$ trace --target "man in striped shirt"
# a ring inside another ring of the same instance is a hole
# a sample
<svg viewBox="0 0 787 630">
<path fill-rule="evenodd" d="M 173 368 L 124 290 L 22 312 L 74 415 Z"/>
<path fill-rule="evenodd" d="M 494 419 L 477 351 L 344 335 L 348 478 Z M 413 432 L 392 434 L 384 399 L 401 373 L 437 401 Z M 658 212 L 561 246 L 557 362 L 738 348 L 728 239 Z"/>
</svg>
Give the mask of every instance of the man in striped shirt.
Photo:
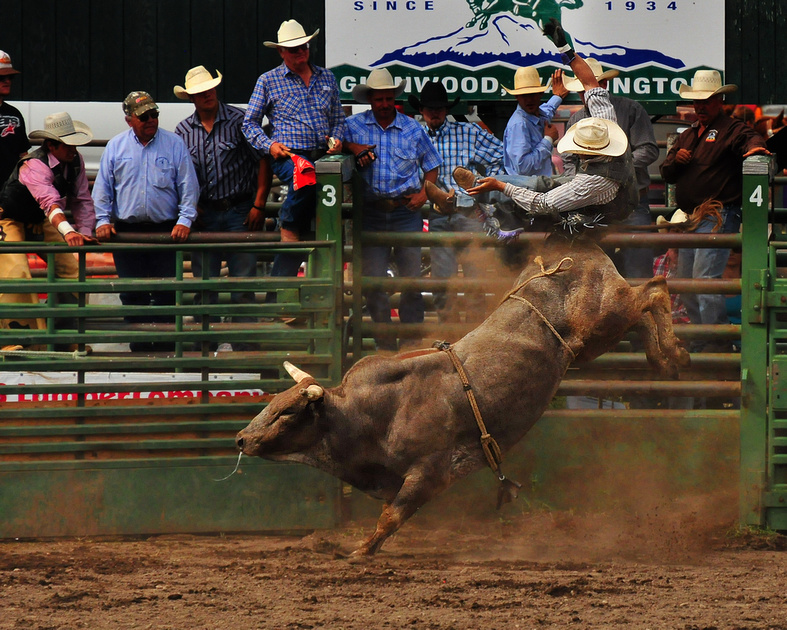
<svg viewBox="0 0 787 630">
<path fill-rule="evenodd" d="M 200 231 L 227 232 L 257 231 L 264 229 L 264 208 L 271 181 L 271 173 L 266 157 L 260 158 L 249 145 L 241 130 L 244 114 L 242 109 L 222 103 L 217 96 L 217 87 L 223 78 L 219 71 L 215 79 L 203 65 L 188 70 L 184 86 L 175 86 L 173 92 L 178 98 L 190 100 L 195 106 L 194 113 L 179 123 L 175 131 L 184 141 L 190 152 L 200 186 L 197 227 Z M 220 253 L 207 254 L 208 277 L 218 277 L 220 273 L 222 258 L 226 258 L 230 277 L 256 277 L 256 255 L 251 252 L 235 252 L 224 256 Z M 231 293 L 231 302 L 237 304 L 253 304 L 256 299 L 252 290 Z M 192 272 L 195 277 L 203 277 L 203 254 L 195 253 L 192 258 Z M 247 315 L 233 317 L 234 322 L 252 322 L 256 319 Z M 233 349 L 253 349 L 249 344 L 233 344 Z M 212 304 L 218 302 L 218 294 L 212 291 L 209 298 Z M 197 295 L 195 299 L 199 303 L 201 296 Z"/>
<path fill-rule="evenodd" d="M 326 154 L 341 153 L 345 131 L 345 119 L 335 78 L 327 69 L 313 65 L 309 60 L 309 41 L 319 33 L 319 28 L 309 37 L 296 20 L 287 20 L 279 28 L 277 42 L 264 41 L 264 46 L 276 48 L 283 60 L 281 65 L 259 77 L 248 105 L 242 129 L 252 147 L 270 155 L 272 169 L 282 183 L 288 186 L 288 192 L 279 214 L 282 242 L 303 241 L 303 236 L 310 231 L 316 208 L 316 185 L 293 187 L 294 169 L 293 156 L 299 156 L 311 162 Z M 303 259 L 302 255 L 282 254 L 276 256 L 271 274 L 275 276 L 296 276 Z M 273 130 L 270 138 L 263 129 L 263 116 L 267 118 Z"/>
<path fill-rule="evenodd" d="M 489 191 L 499 191 L 512 198 L 517 207 L 513 216 L 507 218 L 520 225 L 501 230 L 493 206 L 481 206 L 492 232 L 505 239 L 532 226 L 535 220 L 545 221 L 571 233 L 613 221 L 623 221 L 638 203 L 638 192 L 631 153 L 625 133 L 616 123 L 616 115 L 607 89 L 601 87 L 592 69 L 566 44 L 565 35 L 558 21 L 552 20 L 545 31 L 558 48 L 565 63 L 569 64 L 585 89 L 585 103 L 591 117 L 582 120 L 568 130 L 557 146 L 560 153 L 576 153 L 580 158 L 576 176 L 551 178 L 534 177 L 529 187 L 521 187 L 492 178 L 483 178 L 466 192 L 474 195 Z"/>
<path fill-rule="evenodd" d="M 430 139 L 443 160 L 438 172 L 437 183 L 442 189 L 450 190 L 459 187 L 452 175 L 455 168 L 462 167 L 489 175 L 498 175 L 503 172 L 503 142 L 477 124 L 447 120 L 449 110 L 458 104 L 459 97 L 450 102 L 446 90 L 440 81 L 425 83 L 419 98 L 412 93 L 408 99 L 411 106 L 421 113 Z M 431 276 L 437 278 L 449 278 L 457 275 L 460 260 L 464 278 L 480 278 L 483 274 L 482 264 L 478 259 L 480 252 L 467 252 L 464 248 L 444 247 L 431 247 Z M 482 226 L 476 219 L 461 212 L 446 213 L 442 208 L 438 211 L 433 208 L 429 215 L 429 232 L 482 232 Z M 439 321 L 459 321 L 459 310 L 454 303 L 456 294 L 435 290 L 434 298 Z M 483 292 L 465 292 L 466 321 L 481 322 L 485 316 L 485 298 Z M 461 193 L 456 193 L 455 206 L 469 208 L 475 204 L 472 198 Z"/>
</svg>

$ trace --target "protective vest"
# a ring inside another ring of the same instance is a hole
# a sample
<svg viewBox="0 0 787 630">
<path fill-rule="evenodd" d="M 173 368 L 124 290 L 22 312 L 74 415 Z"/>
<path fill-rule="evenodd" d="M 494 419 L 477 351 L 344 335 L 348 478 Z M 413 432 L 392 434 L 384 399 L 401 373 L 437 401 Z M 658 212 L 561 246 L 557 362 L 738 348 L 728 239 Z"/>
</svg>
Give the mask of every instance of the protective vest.
<svg viewBox="0 0 787 630">
<path fill-rule="evenodd" d="M 19 171 L 24 162 L 31 159 L 38 159 L 49 167 L 47 153 L 43 148 L 38 148 L 19 161 L 0 192 L 0 206 L 3 210 L 3 218 L 22 222 L 26 224 L 40 223 L 46 219 L 46 215 L 25 185 L 19 181 Z M 76 193 L 76 180 L 81 170 L 81 161 L 78 154 L 68 167 L 69 175 L 67 179 L 60 164 L 51 169 L 54 175 L 53 185 L 62 198 Z"/>
<path fill-rule="evenodd" d="M 632 210 L 637 207 L 639 199 L 639 190 L 638 190 L 631 151 L 628 147 L 626 152 L 621 156 L 608 160 L 600 159 L 581 160 L 577 171 L 590 175 L 597 175 L 613 180 L 621 185 L 614 199 L 607 203 L 589 206 L 582 208 L 582 212 L 587 214 L 598 213 L 603 214 L 608 220 L 621 221 L 628 217 Z"/>
</svg>

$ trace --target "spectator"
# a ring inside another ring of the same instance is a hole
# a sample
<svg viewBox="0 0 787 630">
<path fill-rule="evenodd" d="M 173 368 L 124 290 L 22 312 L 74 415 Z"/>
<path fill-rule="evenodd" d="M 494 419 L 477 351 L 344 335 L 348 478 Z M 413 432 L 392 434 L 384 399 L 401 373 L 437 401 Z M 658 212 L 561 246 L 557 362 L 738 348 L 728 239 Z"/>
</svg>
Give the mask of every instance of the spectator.
<svg viewBox="0 0 787 630">
<path fill-rule="evenodd" d="M 6 52 L 0 50 L 0 188 L 11 174 L 20 158 L 22 158 L 31 146 L 26 133 L 24 118 L 19 110 L 6 102 L 6 98 L 10 95 L 13 78 L 21 72 L 13 68 L 10 57 Z"/>
<path fill-rule="evenodd" d="M 549 176 L 553 175 L 552 158 L 552 149 L 558 138 L 558 129 L 550 123 L 567 92 L 562 83 L 562 70 L 556 70 L 552 77 L 552 87 L 553 95 L 545 104 L 541 103 L 542 94 L 549 88 L 543 85 L 536 69 L 532 67 L 518 68 L 515 74 L 513 89 L 503 88 L 510 94 L 515 96 L 518 104 L 506 127 L 504 135 L 504 146 L 505 156 L 504 165 L 505 173 L 509 175 L 538 175 Z"/>
<path fill-rule="evenodd" d="M 617 124 L 626 134 L 632 155 L 638 191 L 638 203 L 630 215 L 621 222 L 625 225 L 644 226 L 653 225 L 648 198 L 650 182 L 648 167 L 659 158 L 659 151 L 650 117 L 640 103 L 628 98 L 610 95 L 610 101 L 615 112 Z M 630 247 L 621 249 L 619 253 L 610 255 L 622 275 L 629 278 L 647 278 L 651 276 L 654 256 L 653 248 Z M 604 70 L 599 62 L 592 58 L 587 58 L 586 62 L 593 72 L 601 88 L 607 89 L 609 79 L 619 75 L 617 70 Z M 580 162 L 580 156 L 575 153 L 562 154 L 566 175 L 575 175 Z M 585 93 L 582 84 L 576 77 L 564 78 L 564 84 L 567 90 L 579 93 L 581 101 L 585 104 Z M 587 105 L 570 116 L 566 128 L 570 128 L 578 122 L 590 116 Z"/>
<path fill-rule="evenodd" d="M 719 73 L 714 70 L 697 70 L 690 85 L 682 85 L 679 94 L 681 98 L 692 101 L 698 119 L 693 125 L 680 134 L 661 166 L 661 172 L 666 182 L 675 184 L 677 206 L 695 209 L 707 200 L 715 200 L 723 204 L 720 213 L 723 233 L 738 233 L 741 224 L 742 162 L 745 157 L 756 154 L 768 154 L 764 140 L 742 121 L 725 115 L 722 110 L 724 94 L 737 90 L 736 85 L 723 85 Z M 729 249 L 692 248 L 679 250 L 678 276 L 686 278 L 721 278 L 729 255 Z M 724 295 L 684 294 L 682 298 L 693 324 L 728 324 Z M 695 341 L 691 347 L 692 351 L 729 351 L 730 343 Z M 707 216 L 696 228 L 696 233 L 710 233 L 717 221 Z"/>
<path fill-rule="evenodd" d="M 443 161 L 438 171 L 437 182 L 442 188 L 450 190 L 457 186 L 452 174 L 455 168 L 459 166 L 472 170 L 477 169 L 488 175 L 496 175 L 502 171 L 503 145 L 499 139 L 475 124 L 447 121 L 448 111 L 459 102 L 459 97 L 450 102 L 445 88 L 441 82 L 428 82 L 423 87 L 420 97 L 409 95 L 409 102 L 423 117 L 429 137 Z M 431 247 L 431 276 L 438 278 L 449 278 L 457 274 L 459 265 L 457 257 L 461 256 L 462 273 L 465 278 L 482 278 L 482 270 L 477 259 L 480 251 L 468 252 L 463 248 L 443 247 Z M 445 213 L 433 209 L 429 216 L 429 232 L 447 232 L 482 231 L 482 226 L 476 219 L 459 212 Z M 439 321 L 459 321 L 458 307 L 452 303 L 456 297 L 455 292 L 435 291 L 434 298 Z M 485 292 L 470 292 L 465 290 L 467 321 L 481 322 L 485 316 Z M 474 201 L 466 195 L 457 194 L 456 205 L 472 207 Z"/>
<path fill-rule="evenodd" d="M 732 117 L 740 120 L 749 127 L 753 127 L 755 122 L 755 115 L 753 110 L 749 107 L 745 105 L 738 105 L 734 107 L 731 115 Z"/>
<path fill-rule="evenodd" d="M 146 91 L 132 91 L 123 101 L 123 112 L 130 129 L 112 138 L 103 153 L 93 191 L 96 213 L 96 235 L 101 240 L 109 240 L 113 235 L 129 233 L 168 234 L 174 243 L 186 242 L 197 215 L 196 207 L 199 195 L 199 184 L 188 149 L 179 136 L 158 127 L 159 107 Z M 143 253 L 128 250 L 116 251 L 113 256 L 119 278 L 168 278 L 176 276 L 176 252 L 171 250 L 159 251 L 146 249 Z M 120 299 L 124 306 L 134 308 L 140 313 L 125 316 L 128 323 L 158 323 L 175 321 L 173 316 L 143 314 L 148 306 L 167 306 L 175 304 L 175 293 L 171 291 L 136 290 L 121 292 Z M 168 351 L 174 348 L 174 343 L 131 341 L 130 351 Z"/>
<path fill-rule="evenodd" d="M 404 91 L 404 80 L 396 85 L 387 69 L 375 69 L 370 73 L 366 83 L 355 86 L 352 93 L 357 102 L 371 105 L 371 109 L 350 117 L 347 122 L 347 150 L 355 155 L 363 180 L 363 229 L 368 231 L 389 232 L 421 232 L 423 223 L 420 210 L 426 201 L 424 186 L 426 181 L 436 182 L 441 159 L 422 127 L 411 118 L 398 112 L 395 107 L 395 99 Z M 363 275 L 375 277 L 386 277 L 391 260 L 391 246 L 365 246 L 363 250 Z M 397 247 L 393 247 L 393 258 L 400 277 L 416 277 L 420 276 L 421 252 L 419 247 Z M 424 302 L 420 291 L 406 289 L 401 295 L 399 318 L 402 323 L 422 323 L 424 316 Z M 391 322 L 390 299 L 385 292 L 374 290 L 367 293 L 365 301 L 374 322 Z M 397 339 L 377 338 L 378 350 L 397 350 Z"/>
<path fill-rule="evenodd" d="M 90 128 L 83 123 L 73 120 L 67 112 L 61 112 L 46 116 L 43 129 L 30 132 L 30 138 L 42 140 L 42 145 L 20 161 L 10 175 L 0 194 L 0 242 L 38 241 L 62 243 L 77 247 L 96 242 L 92 236 L 95 220 L 94 204 L 90 196 L 84 162 L 76 147 L 88 143 L 93 137 Z M 7 279 L 31 279 L 31 274 L 26 253 L 0 255 L 0 277 Z M 74 253 L 55 254 L 55 275 L 60 278 L 77 279 L 79 268 Z M 43 319 L 7 319 L 0 322 L 2 328 L 34 329 L 47 327 Z M 0 293 L 0 303 L 39 304 L 38 294 Z M 57 296 L 59 304 L 76 304 L 76 296 L 60 292 Z M 54 321 L 57 328 L 75 328 L 74 320 L 69 318 L 59 318 Z M 76 228 L 66 219 L 65 210 L 72 213 Z M 75 349 L 67 345 L 57 349 Z"/>
<path fill-rule="evenodd" d="M 341 153 L 345 131 L 345 118 L 341 105 L 337 83 L 331 71 L 310 63 L 309 42 L 319 33 L 319 29 L 307 36 L 302 26 L 295 20 L 287 20 L 278 28 L 278 42 L 265 41 L 263 45 L 277 49 L 283 61 L 281 65 L 259 77 L 248 105 L 242 128 L 244 134 L 253 148 L 270 155 L 272 169 L 282 183 L 289 188 L 279 214 L 281 238 L 283 242 L 300 241 L 310 231 L 316 208 L 316 185 L 293 186 L 295 164 L 292 157 L 298 156 L 312 163 L 324 155 Z M 275 257 L 271 275 L 279 277 L 296 276 L 304 257 L 299 254 L 280 254 Z M 263 117 L 267 117 L 273 130 L 269 137 L 263 129 Z"/>
<path fill-rule="evenodd" d="M 271 171 L 266 157 L 260 159 L 251 148 L 241 130 L 244 114 L 243 110 L 219 101 L 216 90 L 223 77 L 219 71 L 215 79 L 203 65 L 188 70 L 184 86 L 174 86 L 174 93 L 177 98 L 190 100 L 195 106 L 194 113 L 179 123 L 175 131 L 184 141 L 191 155 L 200 187 L 196 229 L 214 232 L 237 232 L 263 230 L 265 225 L 264 209 L 271 183 Z M 226 258 L 230 277 L 245 278 L 256 276 L 256 254 L 252 252 L 233 252 L 225 255 L 218 252 L 207 255 L 208 277 L 219 277 L 222 258 Z M 233 304 L 253 304 L 255 300 L 254 291 L 232 291 L 231 300 Z M 197 254 L 192 257 L 192 272 L 195 277 L 203 277 L 203 254 Z M 255 344 L 236 342 L 232 344 L 233 350 L 250 350 L 256 348 Z M 248 315 L 235 315 L 232 321 L 242 323 L 255 322 L 255 317 Z M 218 301 L 217 292 L 211 292 L 209 298 L 212 304 Z M 201 295 L 197 295 L 195 300 L 199 303 Z"/>
</svg>

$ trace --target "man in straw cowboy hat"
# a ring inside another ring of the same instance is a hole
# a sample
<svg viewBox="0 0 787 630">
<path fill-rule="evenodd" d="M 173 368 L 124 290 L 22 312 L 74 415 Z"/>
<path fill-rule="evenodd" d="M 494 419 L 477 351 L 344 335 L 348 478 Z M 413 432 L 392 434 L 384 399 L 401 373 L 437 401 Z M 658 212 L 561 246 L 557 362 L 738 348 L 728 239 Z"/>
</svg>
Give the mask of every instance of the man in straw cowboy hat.
<svg viewBox="0 0 787 630">
<path fill-rule="evenodd" d="M 352 94 L 357 102 L 370 105 L 371 109 L 347 118 L 346 149 L 354 154 L 363 180 L 363 229 L 367 231 L 408 232 L 421 231 L 423 225 L 420 210 L 426 201 L 424 182 L 436 182 L 438 167 L 443 162 L 421 125 L 395 109 L 395 100 L 404 90 L 404 80 L 396 84 L 387 69 L 371 70 L 366 82 L 353 87 Z M 386 277 L 391 257 L 391 246 L 368 246 L 363 248 L 363 272 L 365 276 Z M 395 247 L 392 252 L 400 277 L 416 277 L 420 275 L 421 251 L 419 247 Z M 420 291 L 402 291 L 399 313 L 400 322 L 421 323 L 424 317 L 424 302 Z M 374 290 L 366 294 L 367 307 L 374 322 L 391 322 L 389 297 L 385 292 Z M 379 349 L 397 350 L 396 339 L 377 339 Z"/>
<path fill-rule="evenodd" d="M 138 233 L 165 234 L 175 243 L 186 242 L 197 215 L 199 185 L 189 151 L 181 138 L 172 132 L 159 128 L 159 107 L 148 92 L 132 91 L 124 99 L 122 107 L 129 129 L 110 139 L 102 155 L 93 191 L 97 220 L 96 235 L 104 241 L 119 233 Z M 167 278 L 176 276 L 176 251 L 168 249 L 139 251 L 119 250 L 112 253 L 119 278 Z M 167 306 L 175 303 L 175 291 L 158 291 L 140 290 L 119 293 L 122 305 L 132 307 Z M 174 321 L 174 316 L 140 314 L 125 316 L 129 323 L 165 323 Z M 174 350 L 174 342 L 135 342 L 130 343 L 131 351 Z"/>
<path fill-rule="evenodd" d="M 626 133 L 632 155 L 639 194 L 639 201 L 629 217 L 622 222 L 627 225 L 652 225 L 648 194 L 650 183 L 648 167 L 659 158 L 659 151 L 650 117 L 640 103 L 629 98 L 611 95 L 610 100 L 615 111 L 618 126 Z M 617 255 L 611 255 L 622 275 L 633 278 L 646 278 L 652 275 L 654 252 L 652 248 L 623 248 Z M 586 60 L 602 88 L 607 88 L 608 79 L 618 76 L 618 69 L 604 69 L 598 61 L 592 58 Z M 566 175 L 576 175 L 580 160 L 577 154 L 567 153 L 562 155 Z M 584 105 L 585 101 L 584 85 L 575 77 L 564 77 L 564 84 L 567 90 L 578 93 Z M 586 106 L 571 115 L 566 125 L 568 129 L 580 120 L 591 116 Z"/>
<path fill-rule="evenodd" d="M 173 90 L 176 97 L 191 101 L 195 107 L 193 114 L 179 123 L 175 130 L 188 147 L 196 172 L 200 187 L 196 228 L 201 231 L 226 232 L 261 231 L 265 226 L 264 209 L 271 183 L 271 172 L 267 156 L 260 156 L 251 148 L 242 132 L 244 110 L 221 102 L 217 95 L 217 87 L 222 81 L 222 74 L 217 70 L 214 78 L 204 66 L 198 66 L 187 71 L 184 86 L 176 85 Z M 224 255 L 220 252 L 206 254 L 209 277 L 219 277 L 222 259 L 226 258 L 230 277 L 256 277 L 257 257 L 253 252 L 235 252 Z M 235 292 L 230 295 L 233 304 L 253 304 L 255 300 L 254 291 Z M 203 254 L 195 253 L 192 257 L 192 271 L 195 277 L 203 277 Z M 256 318 L 246 315 L 233 316 L 234 322 L 254 322 Z M 232 349 L 252 349 L 251 343 L 235 342 Z M 211 292 L 209 299 L 215 303 L 218 299 L 217 292 Z M 198 295 L 194 298 L 198 301 L 202 298 Z"/>
<path fill-rule="evenodd" d="M 42 145 L 19 162 L 0 192 L 0 243 L 38 240 L 80 246 L 96 242 L 92 235 L 96 220 L 93 201 L 89 192 L 84 160 L 76 148 L 89 142 L 94 137 L 88 125 L 72 119 L 68 113 L 62 112 L 46 116 L 43 129 L 32 131 L 28 138 L 42 141 Z M 27 255 L 21 254 L 0 254 L 0 277 L 7 279 L 31 278 Z M 71 253 L 55 254 L 55 275 L 60 278 L 77 279 L 79 270 L 76 257 Z M 0 328 L 45 328 L 44 320 L 16 319 L 0 321 Z M 4 303 L 38 304 L 38 296 L 34 294 L 2 293 L 0 299 Z M 59 298 L 62 303 L 74 303 L 71 294 L 60 293 Z M 55 324 L 60 328 L 71 327 L 71 320 L 58 319 Z M 65 217 L 66 209 L 71 213 L 75 226 Z"/>
<path fill-rule="evenodd" d="M 408 98 L 409 104 L 421 114 L 429 137 L 444 162 L 438 169 L 437 185 L 448 190 L 458 187 L 453 177 L 454 168 L 461 166 L 471 170 L 479 170 L 486 175 L 499 175 L 503 170 L 503 143 L 488 131 L 473 123 L 448 120 L 448 112 L 459 103 L 460 97 L 449 100 L 445 86 L 439 81 L 425 83 L 419 97 L 412 93 Z M 448 278 L 457 275 L 460 259 L 464 278 L 482 277 L 482 265 L 478 258 L 481 252 L 457 247 L 431 247 L 431 277 Z M 482 227 L 478 221 L 460 212 L 437 211 L 433 208 L 429 215 L 429 232 L 448 232 L 481 231 Z M 434 291 L 434 298 L 439 321 L 459 321 L 459 312 L 454 303 L 456 299 L 456 292 Z M 485 300 L 483 292 L 465 292 L 467 321 L 481 322 L 485 316 Z M 455 203 L 461 206 L 472 207 L 473 199 L 461 193 L 455 196 Z M 425 186 L 429 188 L 435 184 L 427 181 Z"/>
<path fill-rule="evenodd" d="M 683 99 L 692 101 L 697 118 L 696 122 L 680 134 L 661 166 L 661 173 L 667 183 L 675 184 L 677 206 L 684 209 L 695 209 L 708 200 L 713 199 L 721 203 L 722 233 L 738 233 L 741 221 L 742 191 L 742 162 L 748 155 L 769 154 L 764 139 L 742 121 L 726 115 L 723 110 L 724 95 L 736 91 L 737 85 L 723 85 L 719 72 L 715 70 L 697 70 L 690 86 L 685 84 L 680 87 L 679 96 Z M 721 278 L 729 256 L 729 249 L 680 249 L 677 275 L 686 278 Z M 684 294 L 682 298 L 692 323 L 713 324 L 728 324 L 724 295 Z M 708 350 L 729 351 L 729 344 L 707 343 L 699 341 L 692 344 L 692 351 Z M 711 233 L 717 222 L 709 217 L 699 223 L 695 233 Z"/>
<path fill-rule="evenodd" d="M 504 164 L 506 175 L 538 175 L 549 176 L 553 175 L 552 158 L 552 148 L 558 137 L 558 129 L 550 123 L 563 99 L 568 93 L 563 84 L 561 70 L 554 71 L 552 78 L 552 95 L 546 103 L 541 103 L 543 93 L 550 87 L 541 83 L 541 79 L 535 67 L 523 67 L 516 70 L 514 78 L 514 87 L 510 89 L 504 86 L 506 92 L 516 97 L 518 106 L 508 121 L 504 134 L 505 160 Z"/>
<path fill-rule="evenodd" d="M 534 177 L 528 186 L 518 186 L 491 178 L 482 178 L 472 187 L 472 177 L 460 172 L 457 180 L 461 183 L 470 180 L 464 186 L 468 193 L 475 195 L 489 191 L 499 191 L 512 198 L 516 205 L 513 213 L 497 212 L 502 208 L 479 203 L 479 210 L 484 217 L 489 232 L 501 238 L 509 238 L 529 227 L 537 220 L 544 221 L 570 233 L 626 218 L 637 203 L 637 190 L 632 158 L 625 133 L 615 122 L 616 116 L 607 90 L 600 85 L 591 67 L 567 45 L 560 23 L 553 19 L 544 33 L 556 44 L 564 61 L 569 64 L 584 87 L 586 104 L 592 116 L 582 120 L 568 130 L 558 144 L 560 153 L 576 153 L 581 157 L 577 176 L 552 178 Z"/>
<path fill-rule="evenodd" d="M 0 187 L 4 183 L 13 170 L 19 160 L 28 150 L 31 146 L 26 133 L 24 118 L 19 110 L 6 102 L 11 92 L 12 81 L 20 72 L 13 67 L 10 56 L 0 49 Z"/>
<path fill-rule="evenodd" d="M 308 36 L 297 20 L 287 20 L 280 25 L 277 42 L 265 41 L 264 46 L 278 49 L 282 64 L 259 77 L 249 102 L 243 125 L 243 132 L 254 148 L 271 156 L 273 171 L 289 189 L 279 214 L 281 238 L 284 242 L 300 241 L 310 231 L 316 208 L 316 185 L 312 184 L 293 186 L 297 163 L 313 167 L 311 163 L 323 155 L 341 153 L 345 131 L 345 118 L 341 104 L 336 79 L 329 70 L 309 63 L 309 43 L 319 32 L 319 28 Z M 275 257 L 272 276 L 296 276 L 304 256 L 296 254 L 280 254 Z M 272 136 L 268 136 L 262 128 L 262 118 L 266 116 L 272 128 Z"/>
</svg>

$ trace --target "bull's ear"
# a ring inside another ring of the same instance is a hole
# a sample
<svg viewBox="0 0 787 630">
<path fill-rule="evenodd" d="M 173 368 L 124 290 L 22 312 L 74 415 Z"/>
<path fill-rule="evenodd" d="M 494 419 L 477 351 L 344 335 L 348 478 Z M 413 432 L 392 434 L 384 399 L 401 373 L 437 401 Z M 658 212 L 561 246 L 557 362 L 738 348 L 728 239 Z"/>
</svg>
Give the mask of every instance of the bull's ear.
<svg viewBox="0 0 787 630">
<path fill-rule="evenodd" d="M 309 401 L 313 401 L 321 399 L 324 395 L 324 391 L 322 387 L 313 383 L 306 388 L 300 390 L 300 393 L 306 397 Z"/>
</svg>

